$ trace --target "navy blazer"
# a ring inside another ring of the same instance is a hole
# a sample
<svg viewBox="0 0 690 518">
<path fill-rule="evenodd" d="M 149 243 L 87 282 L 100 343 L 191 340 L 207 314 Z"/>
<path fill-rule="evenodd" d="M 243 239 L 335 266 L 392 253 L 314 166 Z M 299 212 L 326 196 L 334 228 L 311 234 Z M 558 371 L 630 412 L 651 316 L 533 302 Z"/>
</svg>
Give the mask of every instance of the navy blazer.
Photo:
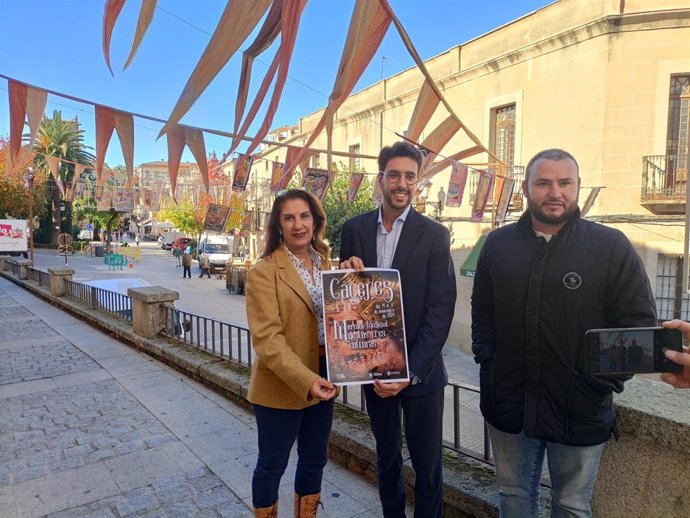
<svg viewBox="0 0 690 518">
<path fill-rule="evenodd" d="M 440 389 L 447 384 L 447 375 L 441 352 L 447 338 L 454 313 L 456 297 L 456 284 L 453 264 L 450 254 L 450 238 L 448 229 L 411 209 L 403 226 L 391 266 L 400 272 L 409 365 L 409 370 L 421 379 L 423 383 L 404 389 L 403 396 L 423 396 Z M 366 267 L 377 267 L 376 237 L 379 213 L 377 209 L 350 219 L 344 224 L 341 233 L 340 261 L 346 260 L 353 256 L 361 258 Z"/>
</svg>

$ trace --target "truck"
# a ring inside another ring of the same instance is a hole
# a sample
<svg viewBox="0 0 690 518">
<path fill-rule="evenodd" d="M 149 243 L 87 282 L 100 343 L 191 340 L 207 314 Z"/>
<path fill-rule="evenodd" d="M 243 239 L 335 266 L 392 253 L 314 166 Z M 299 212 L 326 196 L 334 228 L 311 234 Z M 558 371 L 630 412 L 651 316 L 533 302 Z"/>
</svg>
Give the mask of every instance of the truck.
<svg viewBox="0 0 690 518">
<path fill-rule="evenodd" d="M 0 219 L 0 253 L 11 255 L 26 255 L 28 248 L 28 233 L 26 220 L 12 219 Z"/>
<path fill-rule="evenodd" d="M 225 235 L 215 235 L 203 234 L 199 242 L 198 251 L 198 255 L 205 254 L 209 259 L 210 267 L 211 271 L 219 270 L 224 270 L 227 262 L 231 259 L 232 255 L 233 236 Z"/>
</svg>

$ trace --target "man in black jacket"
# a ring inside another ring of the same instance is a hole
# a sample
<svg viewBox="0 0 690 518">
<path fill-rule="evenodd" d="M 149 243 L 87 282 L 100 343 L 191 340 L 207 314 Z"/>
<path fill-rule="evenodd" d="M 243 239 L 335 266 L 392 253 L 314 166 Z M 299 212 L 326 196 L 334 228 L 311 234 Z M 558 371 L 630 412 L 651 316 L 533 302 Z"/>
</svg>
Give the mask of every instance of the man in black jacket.
<svg viewBox="0 0 690 518">
<path fill-rule="evenodd" d="M 365 267 L 392 268 L 400 271 L 409 365 L 410 382 L 382 382 L 378 380 L 364 388 L 368 411 L 376 440 L 379 489 L 384 518 L 405 518 L 405 498 L 400 420 L 401 408 L 405 418 L 405 433 L 410 456 L 415 473 L 415 518 L 440 518 L 443 513 L 442 474 L 442 425 L 444 394 L 447 376 L 441 352 L 447 338 L 453 316 L 456 297 L 456 283 L 450 252 L 450 235 L 446 228 L 415 211 L 410 205 L 416 190 L 422 158 L 418 150 L 407 142 L 398 142 L 382 149 L 378 157 L 379 173 L 377 179 L 382 190 L 383 202 L 380 208 L 347 221 L 342 229 L 340 255 L 342 268 L 361 269 Z"/>
<path fill-rule="evenodd" d="M 585 372 L 584 332 L 593 328 L 650 326 L 656 325 L 655 303 L 648 277 L 636 251 L 622 232 L 581 219 L 577 203 L 580 183 L 578 166 L 571 154 L 554 148 L 539 153 L 528 162 L 522 187 L 529 207 L 518 222 L 490 232 L 480 255 L 472 295 L 472 348 L 480 368 L 481 410 L 488 423 L 494 453 L 499 491 L 500 516 L 506 518 L 538 517 L 538 490 L 545 451 L 548 458 L 552 487 L 552 517 L 591 517 L 590 500 L 604 443 L 616 429 L 611 392 L 621 392 L 627 376 L 594 376 Z"/>
</svg>

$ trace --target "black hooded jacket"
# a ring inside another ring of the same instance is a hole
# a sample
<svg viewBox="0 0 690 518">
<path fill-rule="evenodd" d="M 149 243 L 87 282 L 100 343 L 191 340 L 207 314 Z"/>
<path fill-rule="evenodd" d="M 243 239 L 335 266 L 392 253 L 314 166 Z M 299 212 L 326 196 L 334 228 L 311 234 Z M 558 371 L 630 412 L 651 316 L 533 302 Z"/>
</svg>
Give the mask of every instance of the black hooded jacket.
<svg viewBox="0 0 690 518">
<path fill-rule="evenodd" d="M 488 236 L 479 258 L 472 296 L 472 346 L 476 362 L 481 364 L 481 410 L 486 420 L 499 430 L 509 433 L 524 432 L 527 436 L 574 446 L 587 446 L 605 442 L 616 428 L 611 391 L 621 392 L 627 376 L 596 376 L 586 373 L 585 332 L 594 328 L 655 326 L 656 322 L 655 302 L 649 281 L 639 256 L 622 232 L 581 219 L 578 210 L 549 242 L 534 234 L 529 213 L 525 212 L 518 222 L 493 231 Z"/>
</svg>

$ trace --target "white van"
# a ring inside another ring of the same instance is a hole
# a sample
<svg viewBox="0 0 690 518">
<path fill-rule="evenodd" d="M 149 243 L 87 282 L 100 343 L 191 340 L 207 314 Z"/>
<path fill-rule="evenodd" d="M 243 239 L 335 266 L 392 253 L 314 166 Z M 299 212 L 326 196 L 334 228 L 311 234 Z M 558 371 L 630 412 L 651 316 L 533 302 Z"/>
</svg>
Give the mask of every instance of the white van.
<svg viewBox="0 0 690 518">
<path fill-rule="evenodd" d="M 199 254 L 204 254 L 208 256 L 211 270 L 224 270 L 226 263 L 232 258 L 232 246 L 234 237 L 226 235 L 203 235 L 199 243 L 198 250 Z"/>
<path fill-rule="evenodd" d="M 160 245 L 162 249 L 167 250 L 171 250 L 172 244 L 177 238 L 182 237 L 186 237 L 186 234 L 182 232 L 174 230 L 169 230 L 171 231 L 164 232 L 159 240 Z"/>
</svg>

